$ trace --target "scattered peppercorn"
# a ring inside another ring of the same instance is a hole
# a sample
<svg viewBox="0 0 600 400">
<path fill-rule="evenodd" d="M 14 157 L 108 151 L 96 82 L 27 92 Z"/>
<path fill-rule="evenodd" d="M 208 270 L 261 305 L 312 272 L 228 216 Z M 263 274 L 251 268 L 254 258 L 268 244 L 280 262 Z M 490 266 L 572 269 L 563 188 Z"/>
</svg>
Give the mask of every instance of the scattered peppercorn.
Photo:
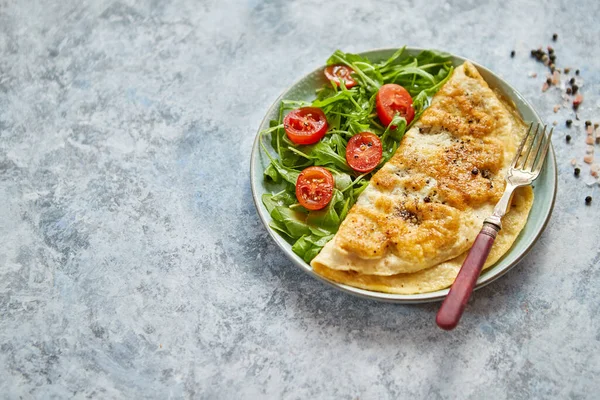
<svg viewBox="0 0 600 400">
<path fill-rule="evenodd" d="M 478 168 L 474 167 L 471 172 L 474 175 L 478 175 L 479 171 Z"/>
<path fill-rule="evenodd" d="M 554 54 L 550 54 L 549 58 L 553 63 L 556 59 L 556 55 Z"/>
<path fill-rule="evenodd" d="M 512 50 L 510 54 L 511 58 L 515 58 L 514 57 L 516 53 L 515 50 Z"/>
<path fill-rule="evenodd" d="M 575 79 L 576 78 L 572 77 L 569 82 L 572 86 L 575 82 Z"/>
<path fill-rule="evenodd" d="M 571 127 L 571 126 L 573 122 L 571 119 L 567 119 L 569 120 L 566 120 L 566 125 L 567 127 Z"/>
<path fill-rule="evenodd" d="M 576 75 L 579 75 L 580 74 L 580 70 L 578 68 L 575 72 Z"/>
<path fill-rule="evenodd" d="M 564 70 L 565 74 L 569 74 L 570 72 L 570 68 L 565 68 Z"/>
<path fill-rule="evenodd" d="M 426 203 L 429 203 L 431 200 L 429 196 L 425 196 L 427 197 L 424 197 L 423 201 Z"/>
<path fill-rule="evenodd" d="M 549 46 L 547 48 L 549 54 L 553 54 L 554 52 L 554 51 L 553 47 Z"/>
<path fill-rule="evenodd" d="M 565 137 L 567 143 L 569 143 L 571 139 L 571 136 L 570 135 L 566 135 L 566 139 Z"/>
<path fill-rule="evenodd" d="M 567 89 L 566 87 L 566 92 L 568 95 L 572 94 L 572 90 L 569 86 Z"/>
<path fill-rule="evenodd" d="M 555 33 L 552 35 L 552 40 L 555 41 L 557 41 L 558 35 L 559 34 Z"/>
<path fill-rule="evenodd" d="M 547 84 L 550 85 L 552 84 L 552 80 L 549 76 L 546 81 Z"/>
<path fill-rule="evenodd" d="M 579 88 L 578 85 L 574 84 L 572 86 L 572 94 L 576 94 Z"/>
<path fill-rule="evenodd" d="M 576 167 L 574 170 L 574 174 L 577 178 L 580 174 L 580 168 Z"/>
<path fill-rule="evenodd" d="M 585 126 L 587 127 L 593 124 L 591 122 L 590 120 L 586 120 L 585 122 Z"/>
<path fill-rule="evenodd" d="M 592 197 L 590 196 L 586 196 L 585 201 L 586 205 L 592 204 L 591 203 L 592 201 Z"/>
</svg>

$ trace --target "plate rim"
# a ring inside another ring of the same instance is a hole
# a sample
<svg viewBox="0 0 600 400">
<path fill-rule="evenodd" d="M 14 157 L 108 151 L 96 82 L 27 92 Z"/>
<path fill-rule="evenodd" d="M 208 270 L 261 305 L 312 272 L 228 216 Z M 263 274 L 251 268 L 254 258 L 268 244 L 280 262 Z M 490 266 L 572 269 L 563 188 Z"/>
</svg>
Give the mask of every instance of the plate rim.
<svg viewBox="0 0 600 400">
<path fill-rule="evenodd" d="M 250 183 L 253 201 L 260 219 L 270 236 L 287 257 L 291 261 L 304 272 L 324 283 L 341 291 L 365 299 L 374 300 L 383 302 L 403 304 L 418 304 L 434 302 L 438 302 L 444 299 L 449 291 L 447 288 L 431 292 L 415 294 L 396 294 L 372 291 L 351 286 L 332 281 L 318 274 L 303 260 L 296 254 L 280 245 L 280 240 L 285 240 L 280 237 L 269 227 L 269 223 L 261 210 L 262 203 L 257 190 L 255 177 L 255 160 L 260 149 L 259 140 L 262 125 L 268 122 L 268 118 L 279 105 L 285 94 L 305 79 L 323 69 L 322 64 L 296 80 L 284 89 L 268 109 L 260 123 L 252 145 L 250 160 Z M 549 209 L 544 217 L 543 223 L 531 242 L 511 263 L 494 275 L 483 279 L 479 276 L 474 291 L 483 288 L 503 276 L 520 263 L 536 244 L 547 227 L 553 212 L 557 194 L 558 172 L 554 147 L 551 142 L 550 151 L 552 157 L 547 159 L 552 161 L 554 173 L 552 196 Z M 486 67 L 466 57 L 453 53 L 445 52 L 456 58 L 470 62 L 478 69 L 490 74 L 510 88 L 525 106 L 530 109 L 538 123 L 544 123 L 537 111 L 524 96 L 504 79 Z M 376 48 L 354 53 L 361 55 L 378 52 L 393 52 L 401 48 L 388 47 L 390 48 Z M 417 52 L 425 50 L 434 50 L 417 47 L 405 46 L 405 50 Z"/>
</svg>

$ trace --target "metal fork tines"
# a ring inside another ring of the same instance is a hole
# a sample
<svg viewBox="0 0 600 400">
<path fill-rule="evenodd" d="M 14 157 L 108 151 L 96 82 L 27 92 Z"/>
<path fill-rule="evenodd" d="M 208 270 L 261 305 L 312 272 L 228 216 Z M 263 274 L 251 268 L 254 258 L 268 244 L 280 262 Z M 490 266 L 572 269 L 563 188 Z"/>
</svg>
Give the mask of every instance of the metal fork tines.
<svg viewBox="0 0 600 400">
<path fill-rule="evenodd" d="M 531 123 L 528 130 L 519 147 L 511 163 L 506 176 L 506 187 L 503 195 L 495 207 L 493 215 L 485 220 L 501 229 L 501 218 L 507 213 L 514 190 L 518 187 L 530 185 L 538 176 L 544 163 L 546 157 L 551 143 L 551 136 L 553 132 L 553 128 L 547 133 L 547 126 L 544 125 Z"/>
</svg>

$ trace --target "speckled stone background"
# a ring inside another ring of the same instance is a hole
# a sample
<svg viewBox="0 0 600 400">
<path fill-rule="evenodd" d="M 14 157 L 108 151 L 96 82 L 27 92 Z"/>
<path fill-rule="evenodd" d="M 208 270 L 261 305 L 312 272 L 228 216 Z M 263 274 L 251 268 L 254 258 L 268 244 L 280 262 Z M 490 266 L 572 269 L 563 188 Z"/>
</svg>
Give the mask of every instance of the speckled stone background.
<svg viewBox="0 0 600 400">
<path fill-rule="evenodd" d="M 0 0 L 0 398 L 363 398 L 470 398 L 474 399 L 597 398 L 600 387 L 600 188 L 585 186 L 590 177 L 586 166 L 577 180 L 568 161 L 585 155 L 582 126 L 571 128 L 572 144 L 566 145 L 564 119 L 574 117 L 571 109 L 551 110 L 560 100 L 558 89 L 541 94 L 544 68 L 529 57 L 531 47 L 554 44 L 560 66 L 580 67 L 585 98 L 579 117 L 600 122 L 600 3 L 594 0 L 541 2 L 506 0 L 500 7 L 477 1 L 325 1 L 181 1 Z M 402 306 L 363 300 L 335 291 L 295 269 L 269 238 L 256 213 L 249 188 L 249 151 L 257 128 L 268 107 L 287 86 L 322 63 L 335 48 L 355 51 L 406 44 L 444 49 L 473 59 L 500 73 L 532 102 L 548 122 L 560 121 L 554 140 L 559 168 L 559 187 L 553 219 L 533 251 L 511 273 L 475 294 L 459 329 L 449 333 L 435 328 L 434 318 L 438 305 Z M 592 206 L 584 206 L 585 195 L 595 196 Z M 560 34 L 557 42 L 551 43 L 552 32 Z"/>
</svg>

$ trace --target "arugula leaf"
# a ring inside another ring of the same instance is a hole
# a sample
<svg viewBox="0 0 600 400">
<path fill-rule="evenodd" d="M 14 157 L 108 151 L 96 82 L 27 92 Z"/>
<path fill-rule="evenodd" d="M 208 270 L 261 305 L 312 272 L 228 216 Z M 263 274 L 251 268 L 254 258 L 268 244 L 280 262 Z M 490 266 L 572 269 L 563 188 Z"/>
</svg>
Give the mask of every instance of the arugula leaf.
<svg viewBox="0 0 600 400">
<path fill-rule="evenodd" d="M 330 171 L 334 177 L 335 184 L 335 188 L 341 192 L 342 192 L 351 185 L 352 185 L 352 179 L 350 175 L 346 173 L 339 171 L 333 170 L 333 169 Z"/>
<path fill-rule="evenodd" d="M 327 242 L 333 238 L 333 234 L 325 236 L 319 236 L 312 234 L 314 235 L 305 235 L 300 238 L 296 241 L 292 247 L 292 250 L 301 257 L 308 263 L 316 256 L 321 249 Z"/>
<path fill-rule="evenodd" d="M 277 170 L 274 166 L 271 162 L 265 170 L 264 173 L 265 178 L 270 178 L 273 182 L 278 183 L 282 182 L 281 181 L 281 176 Z"/>
<path fill-rule="evenodd" d="M 298 214 L 289 208 L 285 206 L 276 206 L 271 213 L 271 217 L 278 222 L 283 224 L 288 235 L 293 238 L 298 238 L 305 234 L 311 233 L 309 227 L 305 222 L 300 219 Z"/>
<path fill-rule="evenodd" d="M 333 233 L 335 233 L 341 221 L 339 215 L 335 209 L 336 205 L 344 199 L 343 193 L 336 189 L 334 189 L 334 193 L 330 202 L 323 210 L 311 211 L 308 215 L 307 222 L 312 225 L 321 227 Z"/>
<path fill-rule="evenodd" d="M 272 165 L 279 175 L 286 181 L 294 185 L 295 185 L 299 175 L 301 171 L 294 170 L 296 169 L 286 167 L 282 165 L 280 161 L 276 160 L 272 160 L 270 165 Z"/>
<path fill-rule="evenodd" d="M 345 172 L 352 172 L 351 168 L 347 165 L 345 157 L 340 156 L 329 144 L 328 142 L 322 142 L 315 144 L 310 153 L 311 160 L 312 159 L 315 165 L 324 166 L 329 166 Z"/>
<path fill-rule="evenodd" d="M 269 221 L 269 226 L 276 231 L 281 235 L 287 240 L 293 240 L 293 239 L 289 234 L 285 226 L 280 222 L 273 220 Z"/>
<path fill-rule="evenodd" d="M 274 209 L 279 206 L 289 206 L 296 203 L 296 197 L 291 193 L 285 190 L 284 190 L 279 193 L 275 194 L 265 194 L 260 198 L 267 209 L 270 215 Z"/>
<path fill-rule="evenodd" d="M 390 58 L 381 65 L 381 70 L 384 70 L 391 66 L 395 61 L 399 59 L 404 52 L 406 48 L 406 46 L 404 46 L 396 51 Z"/>
<path fill-rule="evenodd" d="M 416 57 L 420 64 L 424 65 L 438 63 L 444 63 L 450 61 L 452 56 L 448 53 L 436 50 L 422 50 Z"/>
</svg>

